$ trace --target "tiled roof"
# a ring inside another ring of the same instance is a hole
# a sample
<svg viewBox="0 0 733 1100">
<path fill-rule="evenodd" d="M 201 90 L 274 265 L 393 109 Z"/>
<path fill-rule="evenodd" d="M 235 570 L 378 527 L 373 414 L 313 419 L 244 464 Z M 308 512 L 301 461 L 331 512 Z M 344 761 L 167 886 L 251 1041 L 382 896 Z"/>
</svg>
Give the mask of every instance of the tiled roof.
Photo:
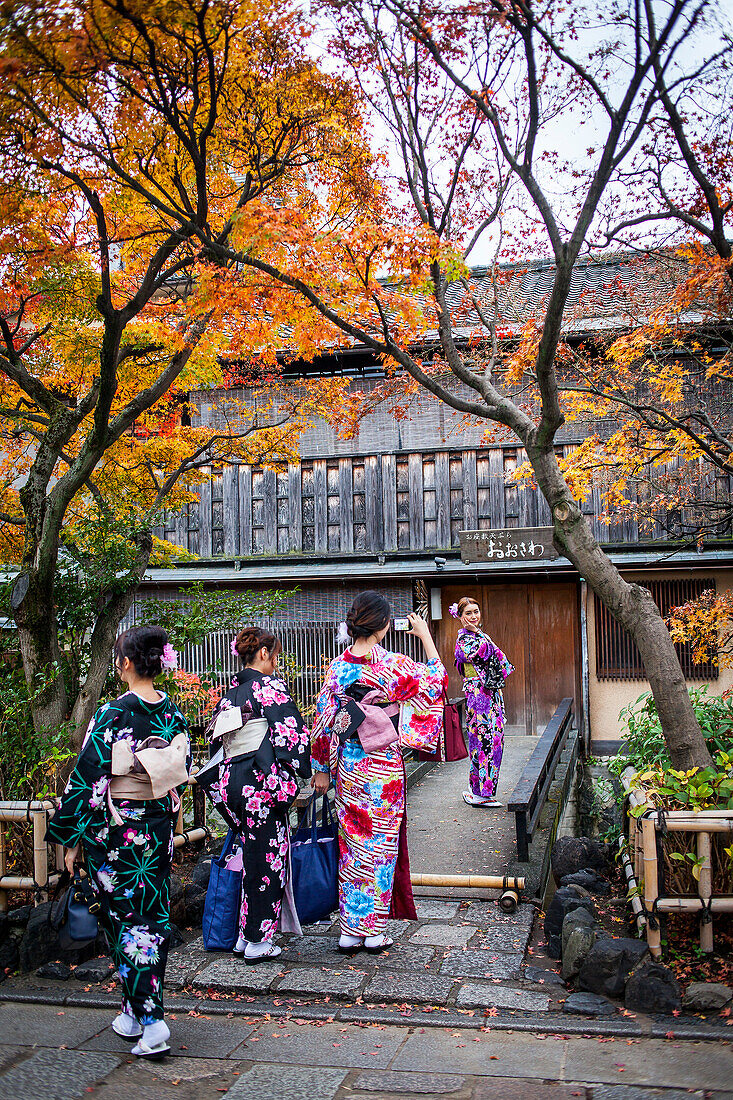
<svg viewBox="0 0 733 1100">
<path fill-rule="evenodd" d="M 672 251 L 647 254 L 625 252 L 580 259 L 575 265 L 564 317 L 564 331 L 570 334 L 622 328 L 646 319 L 685 278 L 687 263 Z M 552 259 L 498 266 L 496 273 L 487 267 L 473 268 L 468 279 L 469 292 L 478 301 L 486 317 L 493 317 L 496 310 L 496 324 L 502 335 L 518 334 L 533 317 L 541 317 L 548 302 L 554 282 L 556 267 Z M 462 283 L 455 282 L 447 285 L 446 298 L 452 317 L 456 338 L 467 338 L 483 327 Z M 683 319 L 689 323 L 701 322 L 705 308 L 701 303 L 698 311 L 686 313 Z M 340 337 L 328 346 L 330 350 L 361 346 Z M 437 330 L 427 331 L 422 340 L 429 344 L 437 340 Z M 420 295 L 430 314 L 431 302 L 425 295 Z M 379 333 L 379 317 L 374 316 L 375 333 Z M 396 285 L 384 283 L 387 290 Z"/>
<path fill-rule="evenodd" d="M 649 312 L 658 304 L 662 296 L 674 290 L 686 273 L 686 263 L 671 255 L 641 256 L 625 253 L 607 257 L 582 259 L 574 267 L 566 308 L 566 320 L 571 328 L 591 326 L 610 320 L 628 321 L 630 313 Z M 553 261 L 539 261 L 534 263 L 509 265 L 499 269 L 497 275 L 498 321 L 510 327 L 521 326 L 546 308 L 554 282 L 556 269 Z M 492 273 L 485 269 L 477 269 L 472 272 L 470 285 L 478 300 L 493 305 L 494 293 Z M 463 289 L 455 285 L 450 288 L 451 295 Z M 474 313 L 472 320 L 479 320 Z"/>
</svg>

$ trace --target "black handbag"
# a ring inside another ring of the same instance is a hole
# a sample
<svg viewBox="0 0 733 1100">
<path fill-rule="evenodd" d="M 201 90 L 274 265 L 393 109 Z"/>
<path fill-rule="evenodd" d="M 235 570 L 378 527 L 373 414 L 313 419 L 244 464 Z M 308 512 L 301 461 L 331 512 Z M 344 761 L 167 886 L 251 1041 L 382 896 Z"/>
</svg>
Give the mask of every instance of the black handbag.
<svg viewBox="0 0 733 1100">
<path fill-rule="evenodd" d="M 78 868 L 75 867 L 73 879 L 63 897 L 51 909 L 51 923 L 58 936 L 60 948 L 65 951 L 81 949 L 95 942 L 98 932 L 98 915 L 100 904 L 94 893 L 89 878 L 82 879 Z M 59 888 L 72 877 L 65 871 L 59 882 Z"/>
</svg>

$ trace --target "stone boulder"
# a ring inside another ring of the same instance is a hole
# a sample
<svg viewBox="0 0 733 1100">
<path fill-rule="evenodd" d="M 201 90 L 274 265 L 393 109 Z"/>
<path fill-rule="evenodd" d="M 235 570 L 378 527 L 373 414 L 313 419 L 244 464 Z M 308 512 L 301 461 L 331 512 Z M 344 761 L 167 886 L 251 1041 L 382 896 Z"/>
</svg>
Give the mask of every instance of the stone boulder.
<svg viewBox="0 0 733 1100">
<path fill-rule="evenodd" d="M 564 876 L 561 881 L 560 886 L 578 885 L 592 894 L 603 896 L 608 896 L 611 892 L 611 886 L 607 879 L 600 875 L 592 869 L 588 868 L 583 869 L 570 875 Z"/>
<path fill-rule="evenodd" d="M 566 998 L 562 1006 L 563 1011 L 574 1015 L 599 1016 L 610 1016 L 616 1014 L 616 1007 L 606 998 L 588 992 L 576 992 Z"/>
<path fill-rule="evenodd" d="M 200 859 L 209 859 L 218 857 L 221 853 L 226 839 L 226 834 L 225 836 L 210 839 L 201 852 Z"/>
<path fill-rule="evenodd" d="M 56 961 L 49 962 L 37 969 L 36 973 L 39 977 L 51 980 L 66 981 L 71 977 L 71 967 L 67 963 Z"/>
<path fill-rule="evenodd" d="M 561 885 L 563 878 L 586 869 L 604 871 L 609 867 L 612 858 L 608 847 L 599 841 L 586 837 L 562 837 L 554 843 L 551 853 L 551 865 L 553 877 L 557 886 Z"/>
<path fill-rule="evenodd" d="M 574 909 L 567 913 L 564 919 L 561 934 L 561 938 L 562 954 L 564 955 L 569 937 L 577 927 L 593 927 L 595 923 L 593 915 L 586 907 Z"/>
<path fill-rule="evenodd" d="M 597 939 L 581 966 L 575 982 L 577 989 L 613 998 L 622 998 L 628 977 L 631 972 L 649 952 L 645 942 L 629 938 L 614 938 L 603 936 Z"/>
<path fill-rule="evenodd" d="M 562 930 L 564 920 L 568 913 L 580 908 L 586 909 L 592 917 L 596 916 L 593 901 L 581 887 L 572 885 L 559 888 L 555 893 L 547 910 L 544 923 L 544 929 L 547 940 L 548 954 L 553 958 L 560 958 L 562 951 Z"/>
<path fill-rule="evenodd" d="M 637 1012 L 670 1014 L 681 1009 L 680 989 L 672 971 L 663 964 L 646 957 L 631 973 L 625 986 L 625 1004 L 627 1009 Z"/>
<path fill-rule="evenodd" d="M 194 869 L 192 876 L 192 882 L 206 889 L 208 885 L 211 874 L 211 863 L 212 857 L 209 855 L 203 855 L 198 861 Z"/>
<path fill-rule="evenodd" d="M 9 929 L 25 929 L 35 906 L 29 903 L 28 905 L 20 906 L 8 911 L 7 915 L 8 925 Z"/>
<path fill-rule="evenodd" d="M 8 936 L 4 941 L 0 943 L 0 981 L 4 980 L 7 976 L 8 972 L 12 972 L 18 968 L 19 960 L 19 947 L 17 939 L 12 936 Z"/>
<path fill-rule="evenodd" d="M 179 924 L 185 923 L 185 911 L 184 888 L 183 884 L 180 878 L 175 875 L 171 875 L 170 882 L 170 909 L 172 920 Z"/>
<path fill-rule="evenodd" d="M 582 908 L 574 910 L 567 914 L 563 923 L 562 934 L 562 976 L 565 981 L 574 980 L 596 940 L 596 933 L 593 918 L 587 909 Z"/>
<path fill-rule="evenodd" d="M 192 927 L 197 927 L 202 924 L 203 914 L 206 895 L 206 889 L 195 883 L 192 883 L 184 887 L 183 897 L 185 908 L 185 921 L 187 926 Z"/>
<path fill-rule="evenodd" d="M 19 948 L 19 962 L 21 970 L 26 971 L 36 970 L 45 963 L 57 958 L 62 954 L 57 935 L 50 922 L 49 916 L 52 902 L 45 902 L 35 907 L 28 920 Z"/>
<path fill-rule="evenodd" d="M 726 1007 L 733 999 L 733 989 L 722 983 L 716 983 L 694 982 L 689 985 L 683 999 L 683 1004 L 694 1012 L 717 1012 Z"/>
<path fill-rule="evenodd" d="M 82 982 L 91 983 L 100 983 L 109 979 L 114 974 L 115 969 L 109 957 L 92 959 L 77 966 L 74 972 L 74 978 Z"/>
</svg>

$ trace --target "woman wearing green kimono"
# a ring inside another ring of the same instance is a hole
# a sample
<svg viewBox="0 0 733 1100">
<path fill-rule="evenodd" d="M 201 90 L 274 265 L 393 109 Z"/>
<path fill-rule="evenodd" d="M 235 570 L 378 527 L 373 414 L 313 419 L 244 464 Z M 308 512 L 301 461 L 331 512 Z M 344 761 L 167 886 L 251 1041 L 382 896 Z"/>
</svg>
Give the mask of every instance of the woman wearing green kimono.
<svg viewBox="0 0 733 1100">
<path fill-rule="evenodd" d="M 47 840 L 65 846 L 65 865 L 72 872 L 75 860 L 82 858 L 101 905 L 100 918 L 123 989 L 122 1011 L 112 1023 L 116 1033 L 127 1040 L 138 1040 L 131 1053 L 159 1059 L 168 1051 L 169 1030 L 164 1020 L 162 989 L 170 935 L 169 882 L 173 851 L 173 830 L 182 784 L 177 790 L 168 786 L 169 777 L 180 784 L 190 763 L 186 720 L 172 701 L 152 684 L 163 667 L 175 667 L 176 656 L 163 629 L 144 625 L 124 632 L 115 642 L 115 669 L 128 690 L 115 700 L 100 707 L 90 724 L 76 765 L 49 826 Z M 139 772 L 137 751 L 148 763 L 151 775 Z"/>
</svg>

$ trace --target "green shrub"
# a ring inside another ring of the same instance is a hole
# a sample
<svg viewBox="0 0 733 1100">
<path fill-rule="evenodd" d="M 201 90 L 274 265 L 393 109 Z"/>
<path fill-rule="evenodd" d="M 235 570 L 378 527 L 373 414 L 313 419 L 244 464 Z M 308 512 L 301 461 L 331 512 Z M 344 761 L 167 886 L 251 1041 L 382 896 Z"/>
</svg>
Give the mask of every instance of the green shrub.
<svg viewBox="0 0 733 1100">
<path fill-rule="evenodd" d="M 6 645 L 0 645 L 0 800 L 30 799 L 56 792 L 60 778 L 68 772 L 68 764 L 75 754 L 71 746 L 71 732 L 67 726 L 38 733 L 34 728 L 31 716 L 31 697 L 20 663 Z"/>
<path fill-rule="evenodd" d="M 644 693 L 632 704 L 624 708 L 619 716 L 624 728 L 624 741 L 626 752 L 612 759 L 609 763 L 611 770 L 620 775 L 629 765 L 638 771 L 654 768 L 668 769 L 671 765 L 654 700 L 651 693 Z M 689 689 L 690 698 L 711 756 L 715 757 L 718 752 L 733 752 L 733 698 L 729 695 L 716 696 L 709 693 L 708 684 L 701 687 Z"/>
</svg>

